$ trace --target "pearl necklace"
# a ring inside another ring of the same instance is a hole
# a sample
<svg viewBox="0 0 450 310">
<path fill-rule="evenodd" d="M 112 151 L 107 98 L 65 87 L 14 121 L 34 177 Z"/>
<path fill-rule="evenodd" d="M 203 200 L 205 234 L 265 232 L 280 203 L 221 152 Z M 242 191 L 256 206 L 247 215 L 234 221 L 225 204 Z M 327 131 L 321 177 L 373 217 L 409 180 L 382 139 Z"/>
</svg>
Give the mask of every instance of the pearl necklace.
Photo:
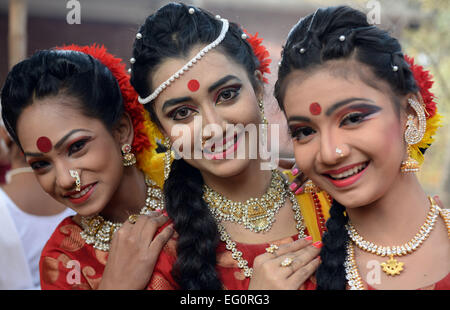
<svg viewBox="0 0 450 310">
<path fill-rule="evenodd" d="M 273 170 L 270 185 L 266 193 L 260 198 L 251 198 L 244 202 L 234 202 L 215 191 L 205 184 L 203 197 L 210 209 L 213 215 L 220 221 L 228 221 L 240 224 L 246 228 L 253 232 L 265 232 L 271 229 L 275 216 L 284 204 L 287 195 L 284 189 L 284 179 L 277 170 Z"/>
<path fill-rule="evenodd" d="M 242 257 L 242 252 L 237 250 L 236 246 L 236 242 L 232 241 L 231 237 L 220 222 L 221 218 L 214 214 L 220 236 L 220 240 L 226 243 L 226 249 L 232 252 L 232 258 L 238 262 L 238 267 L 243 270 L 244 274 L 246 278 L 251 278 L 253 273 L 253 268 L 248 266 L 248 261 Z M 285 195 L 288 195 L 290 200 L 292 204 L 292 208 L 294 212 L 294 217 L 297 222 L 296 227 L 299 233 L 298 234 L 299 239 L 307 237 L 306 236 L 304 231 L 305 227 L 303 223 L 303 217 L 301 213 L 299 204 L 295 196 L 289 189 L 289 183 L 282 178 L 284 185 L 282 190 Z"/>
<path fill-rule="evenodd" d="M 430 233 L 433 228 L 440 211 L 440 209 L 433 201 L 430 196 L 429 199 L 431 206 L 425 222 L 421 227 L 420 231 L 408 242 L 400 246 L 379 246 L 367 241 L 361 236 L 359 234 L 350 221 L 347 225 L 347 231 L 350 238 L 361 250 L 380 256 L 390 256 L 389 260 L 381 264 L 383 271 L 387 274 L 391 276 L 399 275 L 403 269 L 404 263 L 396 261 L 393 256 L 401 256 L 410 254 L 419 248 L 422 243 L 427 239 Z"/>
<path fill-rule="evenodd" d="M 354 240 L 350 240 L 347 242 L 346 249 L 347 255 L 344 264 L 346 276 L 350 290 L 364 290 L 364 287 L 362 279 L 359 273 L 354 255 L 354 248 L 353 246 Z M 400 254 L 398 254 L 398 247 L 391 247 L 391 254 L 388 254 L 387 247 L 384 257 L 386 254 L 390 255 L 390 265 L 384 265 L 389 266 L 387 270 L 397 271 L 396 264 L 402 264 L 401 268 L 404 263 L 400 263 L 393 259 L 394 255 L 400 256 L 410 254 L 418 248 L 427 238 L 429 233 L 434 227 L 429 228 L 430 230 L 423 231 L 424 224 L 420 232 L 409 242 L 407 244 L 410 250 L 406 249 L 406 245 L 403 246 L 406 251 L 406 253 L 402 250 L 402 246 L 400 246 Z M 450 210 L 439 208 L 431 197 L 429 197 L 432 206 L 429 214 L 427 220 L 431 217 L 435 219 L 432 224 L 434 226 L 436 219 L 433 215 L 441 215 L 445 222 L 447 228 L 449 239 L 450 237 Z M 363 251 L 369 252 L 369 251 L 362 248 Z M 436 213 L 430 212 L 436 210 Z M 370 253 L 377 254 L 377 252 L 374 253 L 370 251 Z M 417 240 L 414 243 L 413 240 Z M 393 249 L 395 249 L 395 254 Z M 383 267 L 384 272 L 385 267 Z M 392 260 L 396 261 L 392 262 Z"/>
<path fill-rule="evenodd" d="M 110 243 L 114 234 L 122 225 L 122 223 L 114 223 L 105 219 L 99 215 L 93 215 L 95 216 L 83 217 L 82 216 L 81 223 L 83 230 L 80 234 L 87 244 L 93 244 L 94 248 L 104 251 L 109 251 L 110 247 Z M 155 210 L 163 210 L 164 206 L 162 190 L 158 188 L 155 182 L 146 176 L 145 178 L 145 182 L 147 186 L 147 195 L 145 205 L 140 211 L 140 215 L 146 215 Z"/>
</svg>

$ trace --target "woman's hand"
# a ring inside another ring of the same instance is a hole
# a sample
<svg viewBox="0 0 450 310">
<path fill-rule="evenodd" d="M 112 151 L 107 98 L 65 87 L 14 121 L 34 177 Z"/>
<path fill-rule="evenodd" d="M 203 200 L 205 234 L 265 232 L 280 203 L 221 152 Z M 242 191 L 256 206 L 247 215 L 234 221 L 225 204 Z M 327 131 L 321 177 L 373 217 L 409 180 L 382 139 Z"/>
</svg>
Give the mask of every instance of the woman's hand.
<svg viewBox="0 0 450 310">
<path fill-rule="evenodd" d="M 154 267 L 161 250 L 173 233 L 173 229 L 170 225 L 165 228 L 154 238 L 156 231 L 167 222 L 168 218 L 159 212 L 154 212 L 149 215 L 140 215 L 134 225 L 127 220 L 118 231 L 113 236 L 109 255 L 102 279 L 98 289 L 144 289 L 150 280 Z"/>
<path fill-rule="evenodd" d="M 255 258 L 253 266 L 253 275 L 249 285 L 249 290 L 267 290 L 271 289 L 282 290 L 297 290 L 316 270 L 321 262 L 318 256 L 322 242 L 311 243 L 312 241 L 305 239 L 300 239 L 292 243 L 280 245 L 273 253 L 265 253 L 260 255 Z M 287 259 L 293 261 L 285 267 L 281 265 Z"/>
<path fill-rule="evenodd" d="M 303 192 L 303 186 L 304 184 L 308 179 L 298 168 L 295 163 L 295 159 L 291 158 L 280 158 L 278 162 L 278 166 L 283 169 L 290 169 L 292 174 L 295 178 L 293 181 L 290 186 L 290 190 L 296 194 L 297 195 L 302 194 Z"/>
</svg>

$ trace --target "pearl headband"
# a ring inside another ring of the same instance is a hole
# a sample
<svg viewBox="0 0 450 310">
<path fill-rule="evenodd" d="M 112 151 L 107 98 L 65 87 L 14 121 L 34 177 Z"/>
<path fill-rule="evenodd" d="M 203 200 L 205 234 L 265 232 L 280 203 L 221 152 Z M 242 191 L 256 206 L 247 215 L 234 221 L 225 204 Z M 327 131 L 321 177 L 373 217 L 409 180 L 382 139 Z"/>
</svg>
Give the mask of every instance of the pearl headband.
<svg viewBox="0 0 450 310">
<path fill-rule="evenodd" d="M 227 32 L 229 28 L 229 23 L 227 19 L 219 18 L 222 22 L 222 28 L 220 33 L 216 40 L 211 43 L 205 47 L 194 57 L 185 65 L 168 79 L 164 82 L 152 93 L 148 97 L 144 98 L 138 97 L 138 101 L 142 104 L 146 104 L 150 102 L 155 99 L 158 95 L 183 74 L 186 72 L 209 51 L 214 48 L 223 41 Z"/>
</svg>

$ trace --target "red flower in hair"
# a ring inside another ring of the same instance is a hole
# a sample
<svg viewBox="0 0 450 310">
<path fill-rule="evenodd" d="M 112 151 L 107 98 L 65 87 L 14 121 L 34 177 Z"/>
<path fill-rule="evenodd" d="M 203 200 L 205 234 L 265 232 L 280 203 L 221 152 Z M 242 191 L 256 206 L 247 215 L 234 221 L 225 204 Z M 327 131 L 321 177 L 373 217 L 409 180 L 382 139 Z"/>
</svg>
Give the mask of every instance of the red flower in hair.
<svg viewBox="0 0 450 310">
<path fill-rule="evenodd" d="M 271 72 L 269 68 L 269 66 L 272 60 L 270 59 L 270 55 L 268 51 L 265 46 L 261 44 L 263 40 L 262 38 L 258 38 L 258 33 L 254 33 L 256 34 L 254 35 L 249 34 L 244 28 L 244 32 L 248 35 L 247 41 L 251 46 L 255 55 L 258 59 L 260 64 L 258 68 L 257 68 L 262 74 L 266 73 L 270 74 Z M 263 78 L 264 83 L 268 83 L 268 79 L 264 77 Z"/>
<path fill-rule="evenodd" d="M 145 149 L 149 148 L 151 145 L 144 128 L 144 118 L 143 114 L 144 110 L 143 106 L 138 101 L 138 95 L 131 85 L 129 76 L 126 72 L 124 63 L 122 63 L 122 59 L 118 58 L 107 52 L 107 50 L 103 45 L 99 46 L 95 44 L 91 46 L 79 46 L 74 44 L 68 46 L 56 47 L 56 49 L 63 50 L 71 50 L 81 52 L 90 55 L 98 60 L 109 69 L 118 82 L 122 94 L 125 110 L 130 116 L 133 124 L 134 132 L 134 137 L 132 145 L 134 153 L 138 153 Z"/>
<path fill-rule="evenodd" d="M 435 97 L 433 93 L 430 90 L 434 82 L 432 80 L 432 76 L 428 70 L 424 70 L 423 66 L 418 65 L 414 63 L 414 58 L 406 55 L 404 57 L 407 63 L 408 63 L 419 88 L 426 110 L 426 117 L 429 118 L 433 117 L 436 113 L 436 102 L 434 101 Z"/>
</svg>

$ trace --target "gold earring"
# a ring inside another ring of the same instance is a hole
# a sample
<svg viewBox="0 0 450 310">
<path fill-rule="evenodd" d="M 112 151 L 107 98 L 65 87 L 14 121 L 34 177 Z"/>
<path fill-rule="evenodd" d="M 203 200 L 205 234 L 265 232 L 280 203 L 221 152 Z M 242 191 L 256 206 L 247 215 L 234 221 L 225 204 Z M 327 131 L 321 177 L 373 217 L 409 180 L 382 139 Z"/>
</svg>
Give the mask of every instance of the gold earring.
<svg viewBox="0 0 450 310">
<path fill-rule="evenodd" d="M 408 144 L 407 151 L 408 158 L 401 163 L 400 169 L 402 173 L 418 172 L 420 167 L 419 163 L 412 157 L 412 145 L 419 143 L 422 139 L 425 133 L 426 129 L 426 119 L 424 107 L 418 102 L 412 99 L 408 99 L 408 102 L 415 111 L 418 117 L 419 124 L 419 128 L 416 127 L 414 123 L 414 118 L 412 115 L 408 115 L 408 119 L 406 125 L 405 135 L 405 140 Z"/>
<path fill-rule="evenodd" d="M 76 188 L 74 189 L 78 192 L 82 191 L 81 190 L 81 182 L 79 174 L 77 170 L 74 170 L 70 169 L 69 172 L 71 177 L 75 179 L 75 182 Z"/>
<path fill-rule="evenodd" d="M 124 144 L 121 149 L 123 158 L 123 165 L 126 167 L 134 165 L 136 162 L 136 158 L 134 154 L 131 151 L 132 148 L 130 144 Z"/>
<path fill-rule="evenodd" d="M 170 172 L 172 156 L 172 152 L 171 148 L 170 141 L 169 137 L 165 137 L 163 145 L 164 145 L 166 149 L 164 157 L 164 180 L 167 180 L 169 176 Z"/>
<path fill-rule="evenodd" d="M 264 108 L 264 104 L 262 99 L 258 99 L 258 104 L 261 116 L 263 122 L 262 127 L 262 137 L 263 145 L 265 145 L 267 141 L 268 123 L 268 121 L 266 117 L 265 118 Z"/>
<path fill-rule="evenodd" d="M 312 194 L 320 192 L 321 190 L 318 186 L 314 184 L 312 180 L 308 180 L 304 185 L 304 192 L 306 193 L 310 193 Z"/>
</svg>

